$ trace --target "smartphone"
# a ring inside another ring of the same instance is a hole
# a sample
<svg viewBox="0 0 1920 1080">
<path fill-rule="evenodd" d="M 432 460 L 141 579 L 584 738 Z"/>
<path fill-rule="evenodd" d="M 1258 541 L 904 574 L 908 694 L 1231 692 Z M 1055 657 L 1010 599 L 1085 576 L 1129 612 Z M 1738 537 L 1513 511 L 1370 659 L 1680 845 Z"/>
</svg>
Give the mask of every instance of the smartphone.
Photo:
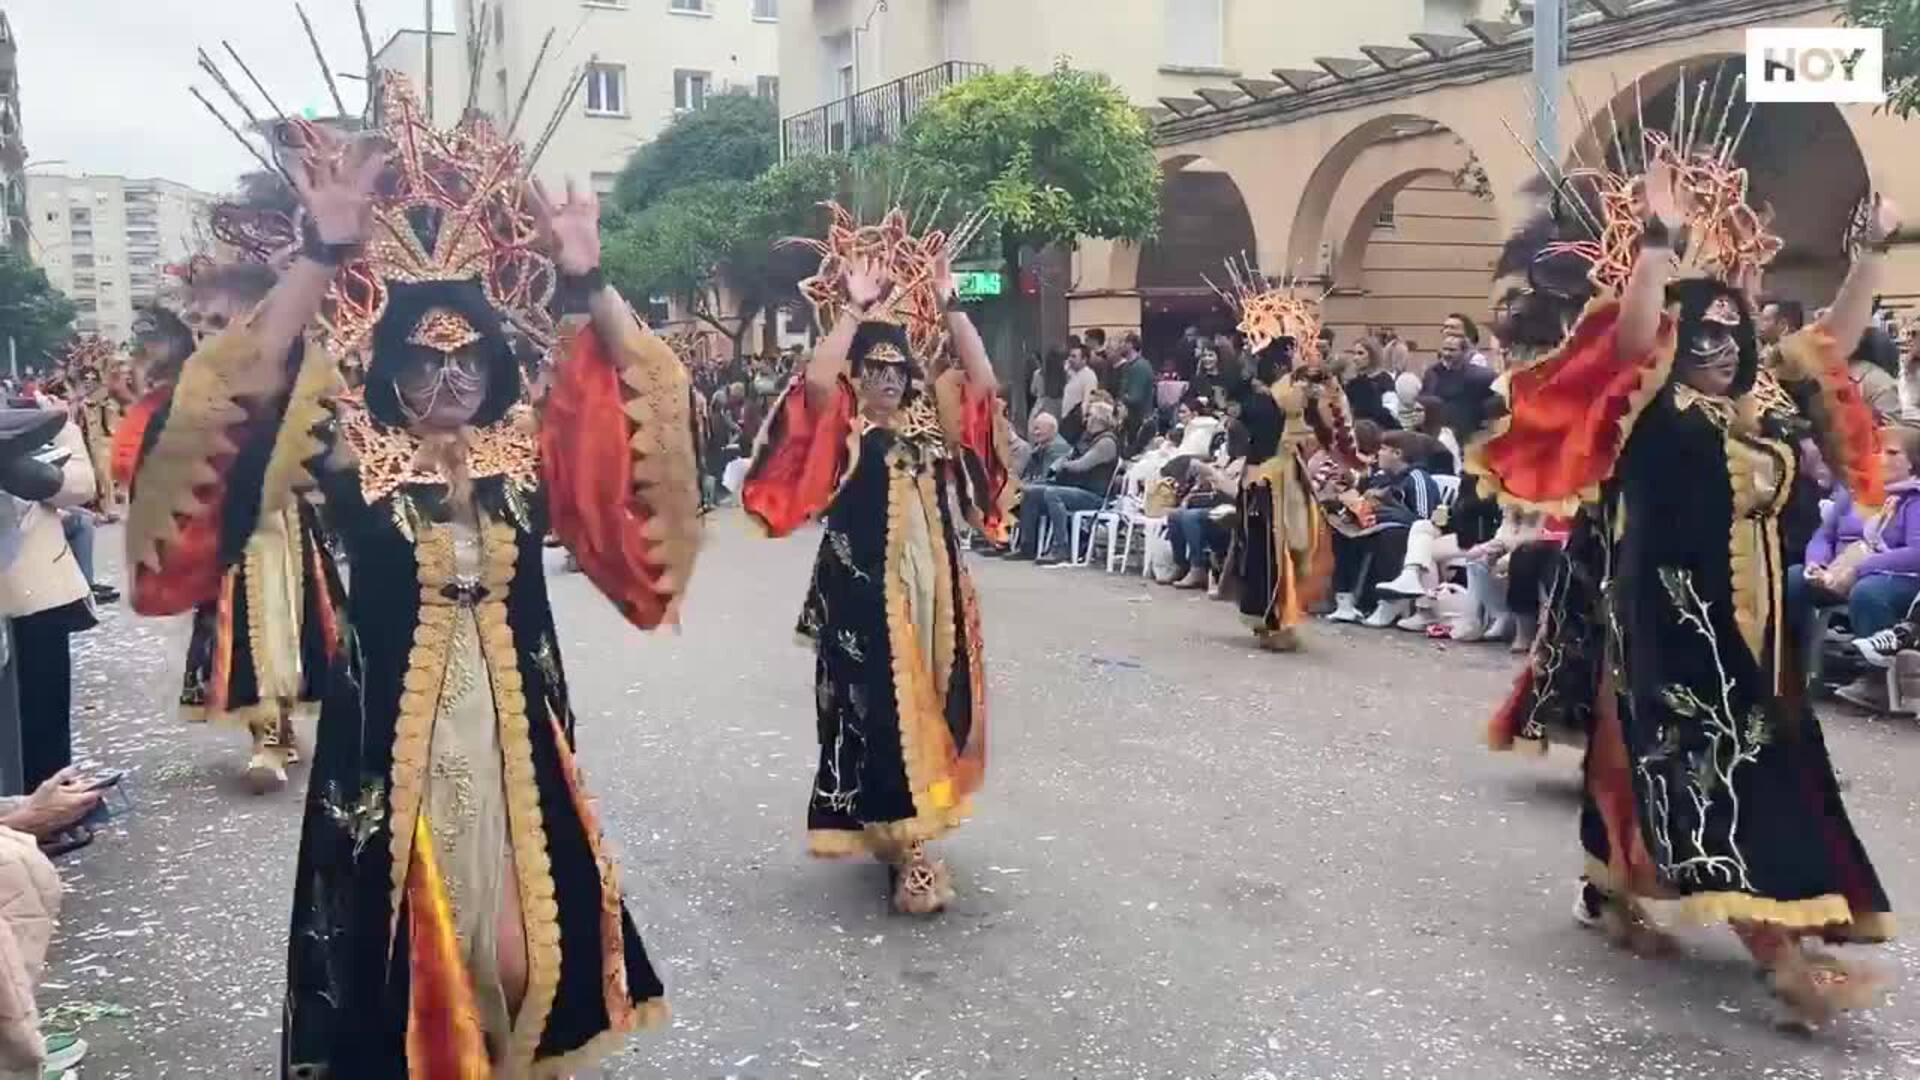
<svg viewBox="0 0 1920 1080">
<path fill-rule="evenodd" d="M 84 782 L 83 789 L 87 791 L 97 791 L 120 784 L 126 774 L 124 770 L 114 770 L 97 774 Z"/>
<path fill-rule="evenodd" d="M 131 803 L 123 784 L 125 773 L 121 770 L 98 778 L 98 782 L 90 783 L 87 790 L 100 792 L 101 796 L 99 803 L 82 819 L 82 824 L 95 828 L 131 811 Z"/>
</svg>

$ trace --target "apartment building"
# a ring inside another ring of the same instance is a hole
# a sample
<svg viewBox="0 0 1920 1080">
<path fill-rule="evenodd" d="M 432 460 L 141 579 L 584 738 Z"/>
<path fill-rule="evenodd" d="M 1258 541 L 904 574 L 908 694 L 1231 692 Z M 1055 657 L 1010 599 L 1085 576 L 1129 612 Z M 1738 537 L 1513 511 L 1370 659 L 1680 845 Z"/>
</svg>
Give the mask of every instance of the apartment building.
<svg viewBox="0 0 1920 1080">
<path fill-rule="evenodd" d="M 0 210 L 5 216 L 5 228 L 0 229 L 0 246 L 14 247 L 24 243 L 26 236 L 24 173 L 27 157 L 22 127 L 17 68 L 17 41 L 4 11 L 0 11 Z"/>
<path fill-rule="evenodd" d="M 789 0 L 779 25 L 781 81 L 789 141 L 806 142 L 789 152 L 833 149 L 831 130 L 846 121 L 829 114 L 865 91 L 876 100 L 861 104 L 853 128 L 872 130 L 871 113 L 912 108 L 914 98 L 980 68 L 1046 70 L 1059 62 L 1107 74 L 1138 104 L 1149 107 L 1165 96 L 1191 94 L 1197 86 L 1234 91 L 1234 78 L 1271 78 L 1274 69 L 1315 69 L 1317 57 L 1352 55 L 1364 43 L 1403 41 L 1413 32 L 1461 34 L 1470 20 L 1502 14 L 1507 0 L 1358 0 L 1345 4 L 1290 3 L 1279 0 L 889 0 Z M 893 105 L 880 101 L 889 92 L 902 101 Z"/>
<path fill-rule="evenodd" d="M 168 180 L 34 174 L 26 182 L 28 249 L 56 287 L 73 300 L 78 310 L 76 329 L 122 342 L 130 338 L 136 308 L 154 301 L 167 281 L 165 267 L 183 260 L 209 243 L 208 213 L 214 197 Z"/>
<path fill-rule="evenodd" d="M 806 0 L 490 0 L 458 0 L 454 50 L 435 47 L 436 83 L 442 86 L 441 67 L 465 71 L 469 37 L 476 29 L 488 38 L 478 89 L 478 107 L 509 122 L 519 113 L 515 132 L 531 144 L 539 140 L 574 70 L 583 68 L 586 82 L 554 131 L 536 171 L 547 179 L 570 176 L 605 192 L 632 151 L 658 134 L 678 112 L 699 109 L 710 95 L 737 89 L 779 99 L 778 30 L 785 8 L 804 6 Z M 521 100 L 549 32 L 553 37 L 528 94 Z M 398 51 L 424 56 L 424 50 L 408 45 Z M 436 114 L 446 120 L 445 108 L 436 101 Z M 462 80 L 457 91 L 464 99 L 468 85 Z"/>
</svg>

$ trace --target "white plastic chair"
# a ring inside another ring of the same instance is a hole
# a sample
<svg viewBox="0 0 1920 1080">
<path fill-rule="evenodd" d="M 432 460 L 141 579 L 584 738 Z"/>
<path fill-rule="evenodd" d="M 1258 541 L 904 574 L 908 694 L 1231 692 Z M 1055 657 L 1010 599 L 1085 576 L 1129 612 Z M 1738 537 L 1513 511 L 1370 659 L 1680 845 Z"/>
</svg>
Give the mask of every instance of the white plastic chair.
<svg viewBox="0 0 1920 1080">
<path fill-rule="evenodd" d="M 1459 476 L 1441 475 L 1431 475 L 1440 496 L 1440 503 L 1435 509 L 1435 513 L 1443 509 L 1451 512 L 1457 502 L 1462 490 L 1462 481 Z"/>
<path fill-rule="evenodd" d="M 1070 521 L 1070 562 L 1077 566 L 1091 565 L 1094 539 L 1103 524 L 1109 528 L 1109 550 L 1112 546 L 1112 527 L 1117 518 L 1117 501 L 1125 479 L 1127 466 L 1123 461 L 1116 469 L 1105 499 L 1098 509 L 1073 512 Z M 1083 535 L 1085 540 L 1084 550 L 1082 546 Z"/>
<path fill-rule="evenodd" d="M 1113 504 L 1113 512 L 1104 520 L 1108 530 L 1107 573 L 1124 572 L 1131 558 L 1136 530 L 1142 535 L 1142 561 L 1144 570 L 1149 562 L 1143 553 L 1155 534 L 1163 534 L 1167 527 L 1166 518 L 1148 518 L 1144 512 L 1147 487 L 1153 477 L 1138 475 L 1135 469 L 1127 469 L 1123 488 Z"/>
</svg>

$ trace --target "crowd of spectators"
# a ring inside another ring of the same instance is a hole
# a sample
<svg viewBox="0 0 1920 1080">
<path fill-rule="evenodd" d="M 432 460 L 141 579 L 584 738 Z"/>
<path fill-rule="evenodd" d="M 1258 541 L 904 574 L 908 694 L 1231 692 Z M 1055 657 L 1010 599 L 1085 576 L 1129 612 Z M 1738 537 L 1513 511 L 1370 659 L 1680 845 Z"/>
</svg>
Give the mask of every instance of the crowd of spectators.
<svg viewBox="0 0 1920 1080">
<path fill-rule="evenodd" d="M 1335 330 L 1322 331 L 1319 353 L 1346 390 L 1362 454 L 1358 467 L 1321 451 L 1309 463 L 1310 480 L 1328 519 L 1334 588 L 1324 613 L 1332 620 L 1466 641 L 1510 640 L 1524 649 L 1537 623 L 1541 594 L 1556 574 L 1565 523 L 1502 512 L 1460 473 L 1460 442 L 1487 422 L 1503 352 L 1468 316 L 1455 313 L 1438 326 L 1428 355 L 1390 328 L 1373 329 L 1342 345 Z M 1232 390 L 1244 379 L 1242 343 L 1233 334 L 1205 334 L 1192 326 L 1155 361 L 1144 355 L 1138 334 L 1087 333 L 1037 361 L 1028 388 L 1032 404 L 1015 452 L 1025 489 L 1013 544 L 999 555 L 1055 566 L 1090 552 L 1100 537 L 1086 526 L 1089 510 L 1120 509 L 1133 521 L 1161 519 L 1163 542 L 1148 554 L 1155 578 L 1169 587 L 1230 595 L 1233 528 L 1248 446 Z"/>
</svg>

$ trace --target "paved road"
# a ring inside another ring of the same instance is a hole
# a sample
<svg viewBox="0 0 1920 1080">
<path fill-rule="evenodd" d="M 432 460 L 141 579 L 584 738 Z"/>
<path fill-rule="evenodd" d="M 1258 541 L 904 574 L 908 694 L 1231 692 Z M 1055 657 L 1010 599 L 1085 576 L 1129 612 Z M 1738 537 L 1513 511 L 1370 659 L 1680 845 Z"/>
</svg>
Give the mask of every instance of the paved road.
<svg viewBox="0 0 1920 1080">
<path fill-rule="evenodd" d="M 646 638 L 627 629 L 577 574 L 554 579 L 588 778 L 619 854 L 630 901 L 673 997 L 673 1029 L 636 1039 L 605 1075 L 674 1080 L 1065 1078 L 1828 1078 L 1920 1077 L 1920 1013 L 1911 997 L 1813 1041 L 1772 1032 L 1764 998 L 1726 933 L 1691 933 L 1681 960 L 1636 960 L 1571 925 L 1575 759 L 1511 760 L 1478 749 L 1478 726 L 1511 672 L 1503 651 L 1323 628 L 1304 657 L 1256 654 L 1222 605 L 1090 571 L 980 564 L 991 665 L 993 756 L 979 818 L 943 845 L 962 891 L 955 909 L 934 922 L 889 916 L 877 866 L 809 862 L 799 828 L 812 763 L 811 660 L 790 635 L 814 539 L 767 543 L 718 521 L 679 634 Z M 87 752 L 132 769 L 138 812 L 116 833 L 62 864 L 73 891 L 43 1000 L 126 1007 L 131 1016 L 91 1023 L 87 1077 L 271 1076 L 299 799 L 241 794 L 239 735 L 176 725 L 170 717 L 185 627 L 116 615 L 77 644 L 79 730 Z M 1920 729 L 1840 717 L 1829 728 L 1853 809 L 1896 902 L 1920 897 L 1912 830 L 1920 781 Z M 1920 970 L 1908 945 L 1878 954 L 1901 971 Z"/>
</svg>

